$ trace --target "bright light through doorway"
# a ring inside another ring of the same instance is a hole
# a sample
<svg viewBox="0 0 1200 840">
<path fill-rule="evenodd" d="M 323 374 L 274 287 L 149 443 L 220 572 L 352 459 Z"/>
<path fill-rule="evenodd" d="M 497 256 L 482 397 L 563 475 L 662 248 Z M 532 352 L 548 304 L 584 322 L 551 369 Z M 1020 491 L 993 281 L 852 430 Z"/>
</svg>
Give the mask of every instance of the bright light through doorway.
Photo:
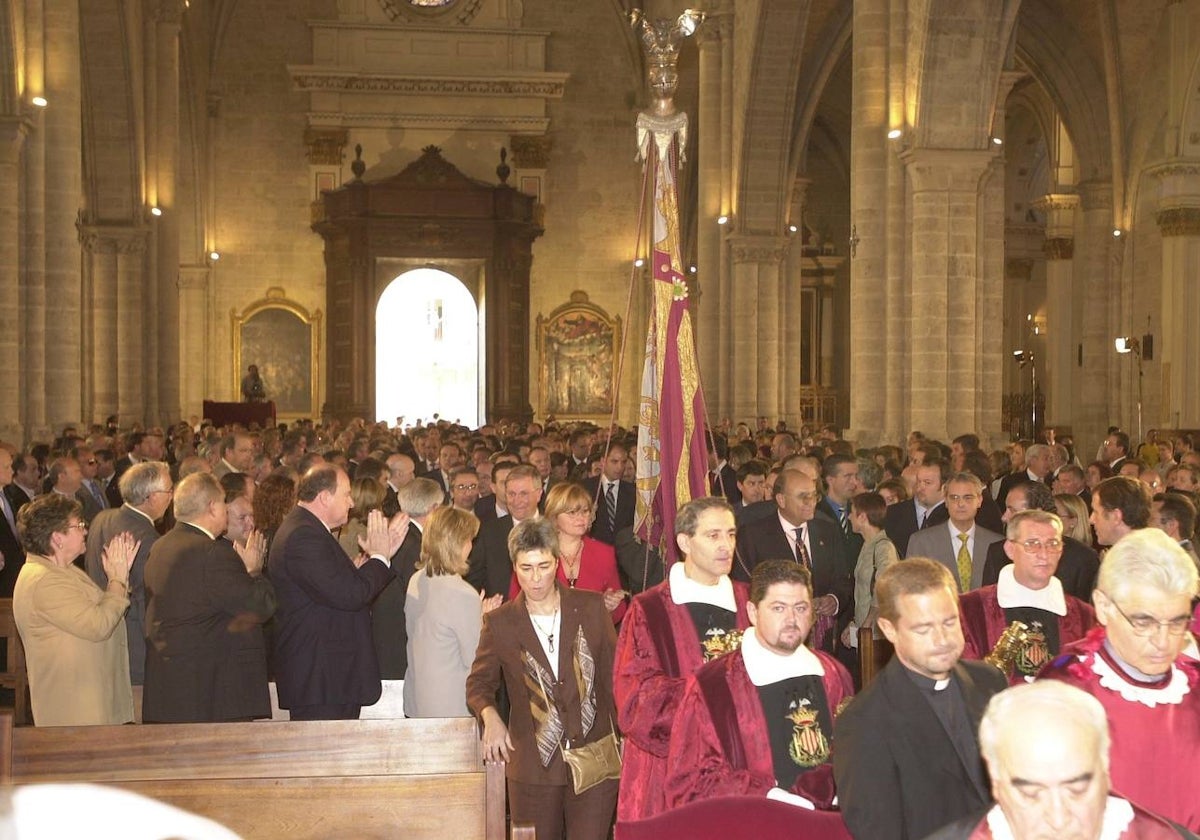
<svg viewBox="0 0 1200 840">
<path fill-rule="evenodd" d="M 376 418 L 393 424 L 402 415 L 405 425 L 432 420 L 434 415 L 474 428 L 480 424 L 479 347 L 479 314 L 471 293 L 456 277 L 443 271 L 425 268 L 405 272 L 390 283 L 381 296 L 376 311 Z"/>
</svg>

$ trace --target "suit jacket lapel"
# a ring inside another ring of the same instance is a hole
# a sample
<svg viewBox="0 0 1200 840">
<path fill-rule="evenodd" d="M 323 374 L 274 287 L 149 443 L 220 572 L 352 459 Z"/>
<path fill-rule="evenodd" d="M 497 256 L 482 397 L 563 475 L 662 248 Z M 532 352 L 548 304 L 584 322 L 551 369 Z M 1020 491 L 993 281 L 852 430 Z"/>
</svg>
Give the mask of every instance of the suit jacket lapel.
<svg viewBox="0 0 1200 840">
<path fill-rule="evenodd" d="M 961 777 L 965 772 L 965 768 L 945 728 L 930 705 L 898 659 L 894 657 L 880 676 L 886 680 L 891 705 L 900 713 L 905 723 L 900 733 L 900 737 L 912 745 L 911 756 L 925 755 L 929 752 L 918 748 L 932 744 L 940 745 L 936 752 L 938 763 L 942 770 L 955 777 Z M 982 713 L 982 709 L 977 717 L 971 718 L 976 728 Z M 967 684 L 963 683 L 964 697 L 969 697 Z M 967 706 L 970 712 L 970 700 Z"/>
</svg>

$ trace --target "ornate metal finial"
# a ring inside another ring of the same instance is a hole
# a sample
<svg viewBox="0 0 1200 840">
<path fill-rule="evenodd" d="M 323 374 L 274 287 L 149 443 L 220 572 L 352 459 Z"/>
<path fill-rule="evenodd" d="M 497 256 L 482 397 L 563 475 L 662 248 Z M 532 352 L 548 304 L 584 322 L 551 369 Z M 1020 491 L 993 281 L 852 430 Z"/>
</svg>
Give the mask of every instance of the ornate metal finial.
<svg viewBox="0 0 1200 840">
<path fill-rule="evenodd" d="M 678 82 L 677 64 L 681 42 L 694 33 L 705 17 L 703 12 L 690 9 L 684 11 L 676 20 L 660 19 L 650 20 L 645 17 L 642 9 L 636 7 L 630 14 L 631 23 L 640 34 L 648 61 L 648 77 L 653 99 L 652 113 L 658 116 L 669 116 L 675 113 L 674 96 Z"/>
<path fill-rule="evenodd" d="M 1007 677 L 1012 675 L 1017 659 L 1023 646 L 1027 642 L 1029 634 L 1029 627 L 1022 622 L 1014 620 L 1003 632 L 990 653 L 984 657 L 984 661 L 999 669 Z"/>
<path fill-rule="evenodd" d="M 507 179 L 511 173 L 511 169 L 506 162 L 507 156 L 507 149 L 503 146 L 500 151 L 500 163 L 496 168 L 496 173 L 502 185 L 507 185 Z"/>
<path fill-rule="evenodd" d="M 366 164 L 362 159 L 362 148 L 361 144 L 356 144 L 355 149 L 355 159 L 351 164 L 351 169 L 356 179 L 361 180 L 366 168 Z"/>
</svg>

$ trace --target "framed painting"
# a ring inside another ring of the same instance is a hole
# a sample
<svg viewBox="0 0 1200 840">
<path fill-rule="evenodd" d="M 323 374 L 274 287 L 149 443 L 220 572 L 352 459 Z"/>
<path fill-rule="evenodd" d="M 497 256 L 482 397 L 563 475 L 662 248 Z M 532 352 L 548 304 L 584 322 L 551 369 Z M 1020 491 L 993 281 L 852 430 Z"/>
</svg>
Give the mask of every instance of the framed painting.
<svg viewBox="0 0 1200 840">
<path fill-rule="evenodd" d="M 286 298 L 281 288 L 271 287 L 264 298 L 254 302 L 241 312 L 231 311 L 233 340 L 234 344 L 232 390 L 235 399 L 241 399 L 241 380 L 250 364 L 256 365 L 264 382 L 267 399 L 275 401 L 278 419 L 292 420 L 319 416 L 319 368 L 321 311 L 317 310 L 311 313 L 299 304 Z"/>
<path fill-rule="evenodd" d="M 605 419 L 612 413 L 615 388 L 616 361 L 620 347 L 620 317 L 610 317 L 605 310 L 589 302 L 586 292 L 574 291 L 568 302 L 552 311 L 549 316 L 537 317 L 537 337 L 539 360 L 539 412 L 543 417 L 552 415 L 560 419 Z"/>
</svg>

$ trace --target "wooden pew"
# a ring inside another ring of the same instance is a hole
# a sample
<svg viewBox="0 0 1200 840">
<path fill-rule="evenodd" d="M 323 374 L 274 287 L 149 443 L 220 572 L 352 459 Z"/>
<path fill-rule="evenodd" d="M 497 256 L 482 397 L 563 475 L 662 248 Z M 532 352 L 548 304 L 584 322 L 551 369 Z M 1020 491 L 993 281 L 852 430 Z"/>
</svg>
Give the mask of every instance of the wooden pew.
<svg viewBox="0 0 1200 840">
<path fill-rule="evenodd" d="M 0 780 L 13 783 L 82 782 L 113 784 L 219 821 L 248 839 L 401 838 L 408 840 L 502 840 L 506 837 L 504 766 L 483 764 L 475 722 L 471 719 L 417 720 L 377 720 L 40 728 L 13 728 L 11 715 L 0 716 Z"/>
</svg>

